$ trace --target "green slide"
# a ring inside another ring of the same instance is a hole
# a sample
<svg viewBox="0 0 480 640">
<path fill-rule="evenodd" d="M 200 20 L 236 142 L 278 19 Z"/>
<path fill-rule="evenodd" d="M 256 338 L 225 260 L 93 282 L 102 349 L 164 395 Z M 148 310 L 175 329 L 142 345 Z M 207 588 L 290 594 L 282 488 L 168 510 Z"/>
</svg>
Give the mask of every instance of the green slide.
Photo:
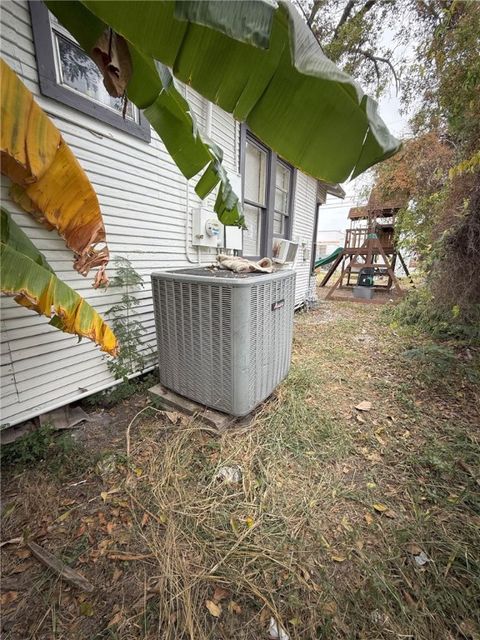
<svg viewBox="0 0 480 640">
<path fill-rule="evenodd" d="M 315 269 L 328 264 L 332 262 L 342 253 L 343 249 L 344 248 L 338 247 L 340 248 L 335 249 L 332 253 L 325 257 L 320 259 L 315 262 Z"/>
</svg>

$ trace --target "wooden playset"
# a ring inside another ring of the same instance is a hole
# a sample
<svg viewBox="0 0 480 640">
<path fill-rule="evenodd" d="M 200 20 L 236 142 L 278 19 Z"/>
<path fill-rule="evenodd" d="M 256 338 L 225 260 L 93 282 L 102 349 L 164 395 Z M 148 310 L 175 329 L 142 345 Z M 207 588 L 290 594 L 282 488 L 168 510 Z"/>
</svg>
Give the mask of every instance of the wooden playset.
<svg viewBox="0 0 480 640">
<path fill-rule="evenodd" d="M 396 243 L 395 232 L 395 222 L 398 211 L 404 206 L 404 202 L 381 202 L 373 191 L 366 206 L 353 208 L 349 211 L 350 228 L 346 230 L 345 246 L 332 263 L 321 283 L 322 287 L 326 286 L 339 267 L 340 274 L 325 298 L 376 303 L 385 302 L 393 296 L 400 296 L 404 293 L 394 272 L 398 260 L 407 276 L 411 276 Z"/>
</svg>

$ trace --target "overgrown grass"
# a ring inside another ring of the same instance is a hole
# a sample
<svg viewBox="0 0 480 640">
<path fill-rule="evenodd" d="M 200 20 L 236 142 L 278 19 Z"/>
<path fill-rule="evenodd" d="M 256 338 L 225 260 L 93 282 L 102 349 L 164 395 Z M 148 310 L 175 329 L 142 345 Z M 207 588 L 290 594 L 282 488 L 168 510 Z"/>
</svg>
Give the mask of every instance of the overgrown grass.
<svg viewBox="0 0 480 640">
<path fill-rule="evenodd" d="M 394 308 L 386 308 L 386 312 L 393 322 L 410 327 L 429 334 L 434 338 L 444 340 L 454 339 L 467 343 L 480 344 L 480 309 L 479 305 L 469 308 L 468 320 L 464 316 L 461 308 L 457 306 L 447 309 L 438 305 L 426 286 L 421 286 L 414 290 L 410 290 L 405 298 Z"/>
<path fill-rule="evenodd" d="M 102 589 L 85 599 L 88 606 L 51 584 L 27 591 L 6 639 L 24 638 L 25 616 L 45 633 L 52 631 L 54 618 L 58 637 L 128 639 L 205 640 L 215 638 L 266 639 L 271 618 L 277 619 L 292 640 L 373 640 L 401 638 L 420 640 L 475 640 L 480 632 L 479 613 L 475 603 L 480 593 L 480 510 L 479 499 L 478 384 L 448 344 L 437 349 L 429 338 L 391 331 L 381 311 L 370 306 L 339 304 L 330 322 L 322 322 L 323 310 L 297 317 L 293 365 L 289 376 L 256 417 L 252 426 L 220 435 L 190 419 L 169 417 L 157 409 L 142 413 L 131 427 L 131 457 L 125 460 L 122 436 L 119 454 L 87 471 L 87 489 L 78 496 L 72 516 L 58 524 L 62 501 L 57 484 L 55 497 L 40 503 L 37 514 L 32 499 L 27 505 L 35 519 L 50 505 L 50 544 Z M 220 468 L 240 467 L 241 481 L 229 484 L 217 478 Z M 5 535 L 10 535 L 28 515 L 19 508 L 8 519 Z M 41 590 L 49 595 L 34 617 L 32 612 Z M 373 403 L 369 412 L 354 409 L 363 399 Z M 41 619 L 50 606 L 56 613 Z"/>
</svg>

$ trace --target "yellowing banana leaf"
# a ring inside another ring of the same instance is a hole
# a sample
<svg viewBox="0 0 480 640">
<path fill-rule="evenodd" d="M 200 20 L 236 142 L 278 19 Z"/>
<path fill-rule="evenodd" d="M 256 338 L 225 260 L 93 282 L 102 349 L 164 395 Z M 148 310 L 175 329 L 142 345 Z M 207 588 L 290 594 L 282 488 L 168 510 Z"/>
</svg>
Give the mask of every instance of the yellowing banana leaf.
<svg viewBox="0 0 480 640">
<path fill-rule="evenodd" d="M 40 314 L 53 319 L 49 323 L 65 332 L 88 338 L 100 346 L 102 350 L 114 356 L 118 349 L 117 341 L 112 331 L 97 312 L 74 290 L 57 278 L 47 261 L 25 234 L 16 224 L 6 210 L 1 209 L 0 273 L 2 294 L 13 295 L 17 303 Z"/>
<path fill-rule="evenodd" d="M 118 86 L 111 87 L 111 69 L 113 65 L 119 76 L 124 76 L 124 82 L 129 100 L 144 111 L 144 115 L 158 134 L 175 163 L 188 180 L 205 169 L 205 178 L 200 180 L 195 190 L 202 200 L 220 183 L 219 190 L 214 208 L 222 223 L 243 226 L 244 222 L 239 197 L 234 193 L 227 173 L 222 165 L 223 153 L 218 146 L 200 134 L 189 104 L 177 89 L 172 75 L 166 66 L 156 61 L 128 42 L 129 61 L 125 69 L 117 68 L 121 59 L 110 53 L 104 43 L 109 41 L 107 24 L 95 16 L 78 1 L 52 1 L 46 2 L 49 9 L 71 33 L 97 64 L 104 76 L 106 89 L 113 95 L 118 95 Z M 116 37 L 124 59 L 126 42 Z M 109 65 L 103 62 L 112 55 Z"/>
<path fill-rule="evenodd" d="M 11 190 L 11 198 L 49 229 L 55 228 L 75 255 L 74 266 L 82 275 L 87 275 L 91 267 L 100 267 L 95 280 L 96 286 L 106 281 L 104 272 L 109 256 L 105 241 L 105 230 L 96 194 L 85 173 L 55 126 L 34 100 L 32 95 L 9 66 L 1 59 L 0 65 L 1 121 L 1 139 L 2 173 L 8 176 L 14 184 Z"/>
<path fill-rule="evenodd" d="M 249 0 L 155 1 L 85 0 L 81 3 L 96 17 L 123 37 L 142 55 L 159 61 L 171 68 L 174 75 L 241 121 L 245 121 L 256 135 L 286 160 L 313 177 L 330 182 L 344 182 L 350 175 L 355 176 L 397 152 L 401 144 L 390 133 L 379 115 L 375 101 L 365 95 L 353 79 L 334 65 L 324 54 L 308 28 L 289 0 Z M 71 22 L 77 21 L 76 36 L 83 30 L 88 31 L 90 23 L 77 11 Z M 46 2 L 63 23 L 58 7 L 69 3 Z M 132 80 L 137 88 L 141 83 L 134 63 Z M 126 89 L 130 97 L 130 83 Z"/>
</svg>

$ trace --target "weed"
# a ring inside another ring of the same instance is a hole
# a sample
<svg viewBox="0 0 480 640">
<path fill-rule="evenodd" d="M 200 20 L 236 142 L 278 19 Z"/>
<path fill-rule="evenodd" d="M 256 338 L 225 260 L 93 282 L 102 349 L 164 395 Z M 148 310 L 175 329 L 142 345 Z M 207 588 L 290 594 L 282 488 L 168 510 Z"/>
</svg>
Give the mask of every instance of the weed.
<svg viewBox="0 0 480 640">
<path fill-rule="evenodd" d="M 55 447 L 56 443 L 52 426 L 47 424 L 42 426 L 12 443 L 3 446 L 1 450 L 1 459 L 2 465 L 10 465 L 17 464 L 23 466 L 30 466 L 45 459 L 53 447 Z"/>
<path fill-rule="evenodd" d="M 120 346 L 120 350 L 117 357 L 108 361 L 108 366 L 116 379 L 122 379 L 126 385 L 130 376 L 139 371 L 143 371 L 146 365 L 145 355 L 142 351 L 142 336 L 145 330 L 142 324 L 133 317 L 134 309 L 139 305 L 139 301 L 133 294 L 144 286 L 142 277 L 136 272 L 128 259 L 116 256 L 115 261 L 116 274 L 111 281 L 111 287 L 117 287 L 122 290 L 122 296 L 119 302 L 112 306 L 105 314 L 111 320 L 112 328 L 118 339 Z"/>
<path fill-rule="evenodd" d="M 12 467 L 23 469 L 41 466 L 48 472 L 61 478 L 82 472 L 90 463 L 89 457 L 79 443 L 75 441 L 70 433 L 61 433 L 55 432 L 51 425 L 46 424 L 39 427 L 30 433 L 10 444 L 4 445 L 1 450 L 1 468 Z"/>
</svg>

